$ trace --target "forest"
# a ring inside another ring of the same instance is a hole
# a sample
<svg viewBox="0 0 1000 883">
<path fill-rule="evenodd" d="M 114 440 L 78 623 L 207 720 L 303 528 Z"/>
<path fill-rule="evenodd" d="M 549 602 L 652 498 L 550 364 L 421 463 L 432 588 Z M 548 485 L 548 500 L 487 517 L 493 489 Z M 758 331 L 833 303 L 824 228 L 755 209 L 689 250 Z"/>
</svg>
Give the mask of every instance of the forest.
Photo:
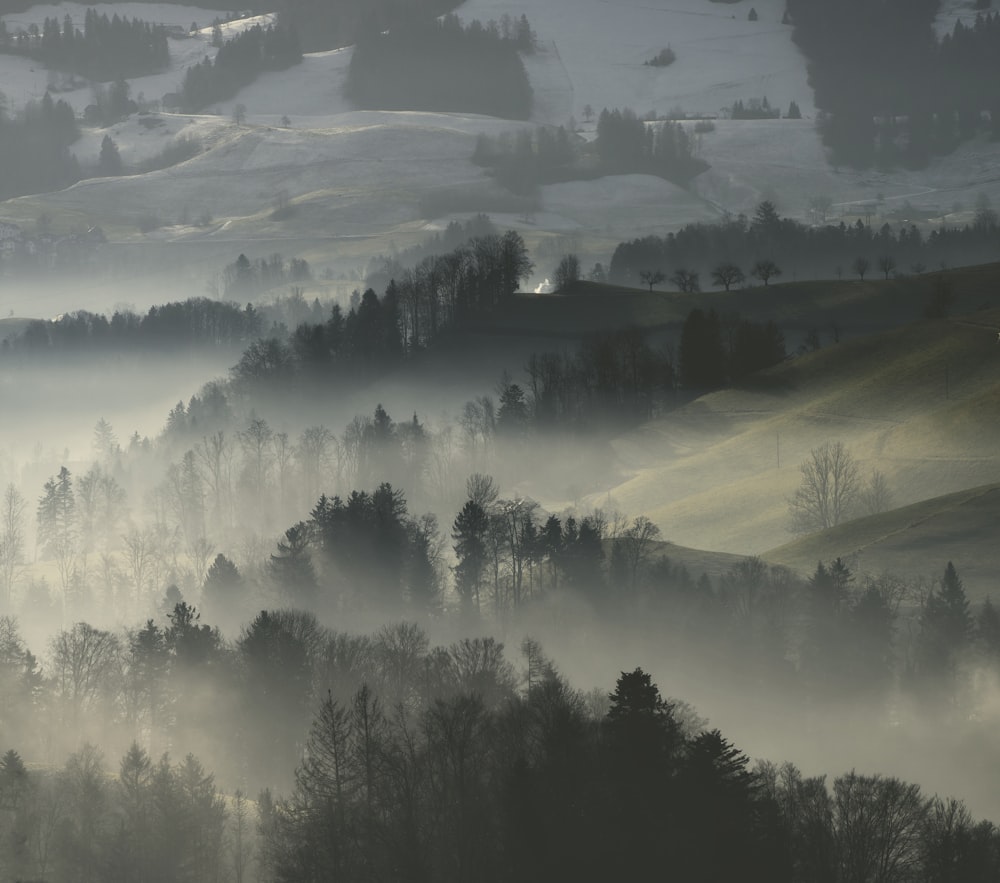
<svg viewBox="0 0 1000 883">
<path fill-rule="evenodd" d="M 540 185 L 572 180 L 584 180 L 615 174 L 651 174 L 682 185 L 707 168 L 707 164 L 693 156 L 690 140 L 683 126 L 676 122 L 640 120 L 631 108 L 605 110 L 598 117 L 596 140 L 587 144 L 563 127 L 527 129 L 494 137 L 479 135 L 472 159 L 475 163 L 490 170 L 496 180 L 516 194 L 534 194 Z"/>
<path fill-rule="evenodd" d="M 526 211 L 506 230 L 485 215 L 427 213 L 418 192 L 388 184 L 385 125 L 336 123 L 301 100 L 286 112 L 265 95 L 242 96 L 262 124 L 250 132 L 235 107 L 232 121 L 198 120 L 200 142 L 147 118 L 133 126 L 148 144 L 207 154 L 235 138 L 255 172 L 205 184 L 221 165 L 172 170 L 172 214 L 191 189 L 219 220 L 191 225 L 187 206 L 176 231 L 106 225 L 60 239 L 83 192 L 105 192 L 123 217 L 154 182 L 92 180 L 63 195 L 33 199 L 3 227 L 1 281 L 39 293 L 28 318 L 4 316 L 0 339 L 0 879 L 19 883 L 479 883 L 675 879 L 686 883 L 993 883 L 1000 878 L 1000 614 L 983 577 L 982 545 L 938 529 L 905 571 L 875 565 L 871 538 L 936 520 L 935 499 L 972 520 L 1000 497 L 996 484 L 957 493 L 994 469 L 996 268 L 945 269 L 998 258 L 1000 223 L 987 197 L 929 219 L 909 205 L 838 203 L 876 185 L 811 198 L 807 224 L 765 199 L 749 216 L 724 214 L 656 236 L 621 218 L 571 219 L 581 194 L 683 189 L 707 169 L 692 133 L 709 134 L 711 122 L 644 116 L 623 105 L 591 114 L 584 131 L 525 120 L 570 118 L 572 51 L 539 41 L 526 16 L 460 21 L 454 0 L 281 0 L 273 27 L 255 26 L 226 42 L 217 21 L 216 56 L 188 69 L 176 105 L 183 115 L 212 110 L 263 73 L 302 61 L 303 52 L 353 45 L 346 90 L 356 107 L 493 114 L 509 132 L 477 138 L 477 123 L 454 121 L 443 156 L 482 192 L 543 213 L 542 186 L 631 174 L 661 178 L 568 187 L 540 218 Z M 820 126 L 835 163 L 918 167 L 968 139 L 995 137 L 998 14 L 987 12 L 938 41 L 929 26 L 938 0 L 789 0 L 786 20 L 809 61 Z M 36 34 L 5 38 L 10 49 L 107 84 L 81 122 L 107 127 L 136 110 L 125 77 L 162 69 L 166 38 L 160 27 L 87 13 L 84 31 L 50 17 Z M 69 147 L 80 136 L 70 105 L 49 94 L 15 113 L 0 106 L 0 199 L 80 181 Z M 661 32 L 621 65 L 642 82 L 685 76 L 695 49 L 672 50 Z M 132 129 L 86 132 L 107 177 L 149 168 L 159 160 L 133 160 Z M 714 84 L 735 120 L 781 116 L 743 84 Z M 393 233 L 363 218 L 359 193 L 377 178 L 390 196 Z M 68 268 L 67 279 L 88 309 L 49 308 L 64 295 L 30 270 Z M 559 67 L 571 83 L 534 98 L 524 65 Z M 680 200 L 719 193 L 732 165 Z M 178 257 L 165 297 L 157 263 Z M 534 262 L 559 262 L 552 291 Z M 718 140 L 755 125 L 719 123 Z M 316 148 L 336 145 L 315 175 Z M 949 322 L 955 303 L 981 307 Z"/>
<path fill-rule="evenodd" d="M 255 25 L 220 43 L 215 59 L 208 58 L 186 70 L 180 95 L 183 108 L 188 111 L 199 111 L 215 102 L 231 98 L 243 87 L 254 81 L 261 72 L 272 70 L 283 70 L 302 61 L 302 51 L 295 32 L 279 24 L 265 27 Z"/>
<path fill-rule="evenodd" d="M 690 566 L 648 518 L 601 508 L 544 509 L 514 484 L 531 478 L 526 458 L 577 388 L 588 409 L 626 403 L 646 358 L 641 336 L 624 332 L 585 344 L 576 356 L 540 353 L 525 366 L 525 388 L 509 377 L 447 421 L 392 417 L 382 405 L 342 427 L 271 425 L 272 401 L 254 381 L 251 366 L 274 358 L 268 339 L 251 341 L 231 375 L 171 410 L 158 437 L 121 443 L 103 418 L 94 426 L 92 459 L 51 470 L 37 453 L 5 488 L 0 515 L 0 688 L 8 699 L 0 713 L 0 862 L 16 878 L 43 880 L 219 879 L 293 880 L 400 877 L 427 880 L 547 878 L 569 869 L 582 879 L 657 872 L 666 862 L 690 879 L 827 880 L 993 879 L 999 859 L 997 829 L 948 796 L 923 790 L 891 765 L 802 771 L 778 747 L 749 756 L 681 697 L 697 686 L 721 683 L 740 712 L 773 733 L 833 734 L 924 761 L 936 753 L 958 790 L 971 788 L 965 755 L 980 765 L 996 756 L 982 719 L 1000 674 L 1000 619 L 990 600 L 971 602 L 958 569 L 944 559 L 925 580 L 862 572 L 849 560 L 820 561 L 807 579 L 750 555 L 713 574 Z M 258 311 L 196 299 L 117 320 L 123 335 L 209 343 L 259 333 Z M 391 299 L 369 291 L 335 326 L 347 349 L 328 348 L 334 309 L 317 331 L 304 321 L 291 340 L 321 339 L 314 352 L 357 358 L 408 357 Z M 698 310 L 685 321 L 676 371 L 693 386 L 705 370 L 723 383 L 739 362 L 713 314 Z M 556 662 L 577 668 L 581 649 L 622 663 L 571 682 Z M 874 483 L 854 497 L 852 515 L 889 505 Z M 775 326 L 730 335 L 780 345 Z M 489 314 L 507 295 L 499 291 L 474 307 Z M 54 359 L 67 345 L 55 334 L 45 344 Z M 483 255 L 503 255 L 497 234 Z M 740 849 L 712 851 L 720 836 Z M 100 324 L 84 315 L 80 335 Z M 38 558 L 26 554 L 34 532 Z M 310 309 L 300 296 L 288 309 Z"/>
<path fill-rule="evenodd" d="M 510 119 L 528 119 L 532 107 L 532 90 L 519 53 L 533 51 L 535 38 L 525 16 L 515 22 L 506 16 L 501 23 L 474 20 L 465 26 L 455 14 L 447 14 L 439 20 L 414 18 L 401 28 L 366 34 L 358 42 L 352 55 L 344 88 L 346 96 L 362 109 L 406 110 L 475 113 Z"/>
<path fill-rule="evenodd" d="M 0 51 L 27 55 L 53 69 L 67 71 L 101 83 L 139 76 L 160 71 L 168 67 L 169 57 L 166 28 L 136 18 L 131 20 L 114 14 L 110 19 L 106 13 L 99 15 L 92 7 L 85 12 L 83 31 L 76 27 L 68 13 L 60 24 L 58 17 L 46 18 L 41 29 L 34 25 L 26 31 L 11 34 L 0 19 Z"/>
<path fill-rule="evenodd" d="M 1000 91 L 997 74 L 1000 57 L 1000 13 L 980 8 L 972 24 L 956 23 L 952 33 L 938 40 L 933 31 L 933 22 L 940 5 L 939 0 L 891 0 L 884 2 L 809 0 L 789 0 L 787 7 L 794 26 L 794 39 L 809 60 L 810 81 L 823 116 L 818 125 L 834 162 L 860 167 L 926 167 L 933 157 L 949 153 L 964 141 L 985 134 L 995 139 L 1000 132 Z"/>
<path fill-rule="evenodd" d="M 4 104 L 0 102 L 0 150 L 4 158 L 0 165 L 0 199 L 68 186 L 79 180 L 81 176 L 79 164 L 68 148 L 79 137 L 79 128 L 73 109 L 63 100 L 55 100 L 47 92 L 42 100 L 30 102 L 18 113 L 8 117 Z"/>
</svg>

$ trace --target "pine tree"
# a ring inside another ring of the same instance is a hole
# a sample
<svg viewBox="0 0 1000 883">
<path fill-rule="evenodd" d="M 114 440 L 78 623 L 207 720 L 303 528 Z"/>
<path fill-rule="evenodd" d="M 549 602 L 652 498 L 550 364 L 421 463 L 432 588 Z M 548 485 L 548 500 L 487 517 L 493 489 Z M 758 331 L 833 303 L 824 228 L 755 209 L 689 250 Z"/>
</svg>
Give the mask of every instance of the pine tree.
<svg viewBox="0 0 1000 883">
<path fill-rule="evenodd" d="M 40 500 L 37 511 L 38 533 L 44 554 L 57 562 L 64 602 L 68 602 L 70 589 L 73 582 L 78 535 L 78 520 L 72 475 L 64 465 L 57 476 L 49 479 L 44 486 L 44 494 Z"/>
<path fill-rule="evenodd" d="M 210 621 L 218 623 L 231 620 L 235 622 L 242 609 L 244 600 L 243 583 L 242 577 L 236 565 L 224 555 L 219 553 L 208 570 L 202 589 L 203 606 Z"/>
<path fill-rule="evenodd" d="M 276 587 L 290 598 L 295 600 L 295 606 L 302 606 L 315 597 L 318 587 L 315 570 L 312 563 L 309 545 L 309 530 L 306 522 L 300 522 L 285 531 L 283 540 L 279 540 L 276 553 L 271 554 L 268 566 L 269 576 Z"/>
<path fill-rule="evenodd" d="M 953 564 L 949 560 L 937 591 L 927 596 L 921 616 L 917 648 L 917 665 L 922 687 L 930 693 L 940 692 L 953 701 L 957 698 L 958 667 L 961 655 L 968 645 L 973 632 L 973 621 L 963 584 Z"/>
<path fill-rule="evenodd" d="M 454 568 L 455 587 L 461 601 L 463 610 L 467 613 L 478 612 L 480 608 L 480 591 L 487 559 L 486 536 L 489 524 L 487 511 L 476 501 L 469 499 L 453 523 L 452 536 L 457 563 Z"/>
<path fill-rule="evenodd" d="M 112 176 L 121 174 L 123 167 L 122 161 L 118 147 L 109 135 L 105 135 L 102 141 L 98 165 L 98 171 L 101 176 Z"/>
</svg>

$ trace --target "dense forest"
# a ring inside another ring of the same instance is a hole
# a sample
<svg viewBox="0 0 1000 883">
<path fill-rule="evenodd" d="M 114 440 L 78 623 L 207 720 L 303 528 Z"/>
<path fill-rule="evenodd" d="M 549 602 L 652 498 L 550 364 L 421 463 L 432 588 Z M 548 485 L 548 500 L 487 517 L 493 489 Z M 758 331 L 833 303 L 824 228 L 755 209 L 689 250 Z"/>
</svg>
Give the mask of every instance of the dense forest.
<svg viewBox="0 0 1000 883">
<path fill-rule="evenodd" d="M 302 61 L 302 51 L 295 32 L 280 24 L 263 27 L 256 25 L 221 43 L 214 60 L 208 58 L 186 70 L 181 91 L 181 102 L 185 110 L 198 111 L 216 102 L 230 98 L 264 71 L 285 69 Z"/>
<path fill-rule="evenodd" d="M 0 20 L 0 51 L 27 55 L 56 70 L 64 70 L 101 82 L 141 76 L 165 69 L 170 62 L 165 26 L 151 24 L 137 18 L 130 20 L 114 14 L 110 19 L 106 13 L 99 15 L 92 7 L 85 12 L 83 31 L 76 27 L 68 13 L 60 24 L 57 17 L 46 18 L 41 29 L 33 25 L 27 31 L 11 34 Z"/>
<path fill-rule="evenodd" d="M 42 100 L 29 102 L 19 113 L 9 117 L 4 105 L 0 102 L 0 152 L 4 160 L 0 163 L 0 199 L 57 189 L 71 185 L 81 178 L 80 167 L 68 147 L 79 137 L 79 129 L 73 109 L 63 100 L 54 101 L 48 91 Z"/>
<path fill-rule="evenodd" d="M 464 26 L 457 16 L 450 14 L 438 20 L 414 19 L 402 27 L 366 35 L 359 40 L 352 55 L 345 85 L 345 95 L 361 108 L 475 113 L 511 119 L 528 119 L 532 106 L 532 91 L 519 53 L 534 50 L 534 36 L 526 18 L 483 24 L 476 19 Z"/>
<path fill-rule="evenodd" d="M 693 156 L 690 140 L 683 126 L 669 121 L 643 121 L 630 108 L 603 110 L 598 119 L 596 139 L 588 144 L 561 127 L 541 127 L 493 137 L 479 135 L 473 157 L 474 162 L 491 170 L 498 181 L 517 194 L 534 193 L 540 185 L 570 180 L 589 179 L 611 174 L 652 174 L 683 185 L 709 166 Z"/>
<path fill-rule="evenodd" d="M 821 222 L 814 226 L 780 217 L 772 202 L 761 202 L 751 220 L 742 215 L 713 224 L 690 224 L 663 237 L 648 236 L 618 245 L 612 257 L 608 273 L 610 281 L 633 286 L 646 281 L 644 274 L 657 272 L 674 274 L 676 287 L 685 278 L 690 286 L 690 276 L 677 276 L 677 270 L 711 280 L 716 287 L 741 287 L 751 276 L 763 282 L 782 273 L 798 278 L 864 277 L 870 271 L 872 278 L 921 273 L 950 266 L 983 263 L 995 260 L 1000 252 L 1000 226 L 995 212 L 984 199 L 978 207 L 973 224 L 957 227 L 939 226 L 925 234 L 913 224 L 902 223 L 895 231 L 888 222 L 876 229 L 859 220 L 852 225 Z M 823 199 L 813 200 L 820 207 Z"/>
<path fill-rule="evenodd" d="M 924 167 L 935 156 L 951 152 L 959 144 L 984 132 L 996 137 L 1000 131 L 1000 13 L 981 11 L 970 25 L 957 22 L 952 33 L 938 41 L 932 25 L 940 0 L 889 0 L 885 2 L 810 0 L 788 0 L 788 11 L 794 26 L 794 39 L 809 60 L 810 82 L 814 89 L 817 106 L 823 113 L 819 126 L 834 161 L 864 168 L 870 165 Z"/>
</svg>

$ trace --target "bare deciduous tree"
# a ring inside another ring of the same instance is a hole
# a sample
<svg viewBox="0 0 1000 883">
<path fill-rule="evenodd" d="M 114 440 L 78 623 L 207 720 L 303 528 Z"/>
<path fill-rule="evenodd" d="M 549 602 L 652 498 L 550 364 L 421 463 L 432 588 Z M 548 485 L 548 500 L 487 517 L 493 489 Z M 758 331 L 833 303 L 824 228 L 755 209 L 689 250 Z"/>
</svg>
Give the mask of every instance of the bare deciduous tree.
<svg viewBox="0 0 1000 883">
<path fill-rule="evenodd" d="M 337 440 L 333 433 L 323 425 L 306 428 L 300 436 L 295 451 L 300 472 L 306 501 L 310 503 L 314 502 L 320 490 L 328 479 L 335 456 Z"/>
<path fill-rule="evenodd" d="M 834 783 L 833 811 L 837 850 L 842 879 L 888 883 L 911 879 L 919 862 L 923 830 L 927 814 L 927 801 L 920 794 L 919 786 L 882 776 L 864 776 L 852 772 L 836 779 Z"/>
<path fill-rule="evenodd" d="M 834 443 L 828 442 L 812 450 L 809 458 L 799 466 L 802 474 L 801 484 L 789 501 L 793 530 L 798 533 L 807 533 L 832 527 L 848 519 L 858 501 L 862 488 L 857 462 L 844 445 L 839 441 Z"/>
<path fill-rule="evenodd" d="M 751 271 L 751 276 L 760 279 L 766 287 L 770 279 L 781 275 L 782 271 L 774 261 L 769 259 L 763 259 L 755 263 Z"/>
<path fill-rule="evenodd" d="M 654 542 L 660 537 L 660 528 L 645 516 L 638 516 L 633 520 L 631 525 L 626 528 L 615 538 L 614 542 L 627 568 L 631 589 L 636 589 L 640 569 L 648 558 Z"/>
<path fill-rule="evenodd" d="M 684 293 L 696 293 L 700 291 L 700 284 L 697 272 L 691 271 L 684 268 L 680 268 L 675 271 L 670 278 L 671 283 L 680 291 Z"/>
<path fill-rule="evenodd" d="M 81 622 L 69 629 L 61 631 L 53 638 L 51 646 L 51 669 L 54 686 L 71 713 L 71 720 L 67 722 L 77 725 L 80 713 L 87 710 L 97 701 L 102 691 L 108 689 L 110 675 L 117 665 L 120 643 L 114 635 Z"/>
<path fill-rule="evenodd" d="M 574 254 L 566 254 L 560 261 L 555 271 L 555 287 L 557 291 L 562 291 L 566 289 L 581 278 L 581 271 L 580 262 L 578 256 Z"/>
<path fill-rule="evenodd" d="M 740 267 L 733 263 L 729 262 L 725 262 L 716 266 L 712 272 L 712 284 L 718 286 L 723 286 L 728 293 L 733 285 L 742 285 L 745 280 L 745 276 Z"/>
<path fill-rule="evenodd" d="M 201 472 L 212 503 L 212 522 L 220 529 L 228 528 L 232 522 L 232 468 L 234 453 L 232 442 L 228 439 L 223 431 L 219 430 L 211 436 L 204 437 L 194 446 L 194 452 L 202 468 Z"/>
<path fill-rule="evenodd" d="M 648 285 L 650 292 L 652 292 L 654 286 L 662 283 L 666 278 L 664 273 L 659 270 L 644 270 L 639 273 L 640 280 L 644 285 Z"/>
<path fill-rule="evenodd" d="M 147 587 L 155 553 L 155 540 L 151 531 L 138 529 L 133 527 L 122 538 L 124 545 L 124 556 L 127 568 L 135 594 L 134 599 L 137 606 L 141 607 L 145 591 Z"/>
<path fill-rule="evenodd" d="M 874 468 L 869 479 L 861 494 L 861 500 L 864 511 L 868 514 L 876 514 L 885 512 L 892 508 L 892 497 L 885 474 Z"/>
<path fill-rule="evenodd" d="M 828 216 L 833 205 L 833 200 L 828 195 L 818 195 L 811 198 L 809 204 L 810 211 L 817 219 L 820 224 L 825 224 Z"/>
<path fill-rule="evenodd" d="M 6 610 L 10 609 L 13 588 L 24 567 L 23 556 L 25 546 L 24 519 L 26 508 L 26 502 L 14 484 L 10 483 L 6 488 L 0 506 L 0 597 Z"/>
</svg>

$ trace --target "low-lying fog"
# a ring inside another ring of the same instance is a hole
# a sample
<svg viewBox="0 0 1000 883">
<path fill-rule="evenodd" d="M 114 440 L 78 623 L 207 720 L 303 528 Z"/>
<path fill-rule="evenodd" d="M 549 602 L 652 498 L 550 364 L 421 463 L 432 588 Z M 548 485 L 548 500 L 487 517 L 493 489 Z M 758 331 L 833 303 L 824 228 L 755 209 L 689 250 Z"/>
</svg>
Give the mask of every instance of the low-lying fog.
<svg viewBox="0 0 1000 883">
<path fill-rule="evenodd" d="M 3 482 L 7 490 L 5 537 L 20 533 L 19 552 L 8 573 L 3 613 L 16 617 L 24 648 L 34 653 L 50 713 L 73 716 L 74 724 L 31 741 L 41 718 L 5 723 L 6 740 L 38 768 L 59 764 L 86 739 L 100 743 L 112 769 L 132 738 L 176 758 L 193 750 L 225 789 L 270 786 L 288 792 L 309 721 L 329 685 L 342 691 L 380 656 L 345 662 L 343 642 L 404 620 L 414 622 L 440 647 L 474 635 L 492 635 L 505 643 L 507 659 L 522 668 L 519 645 L 532 635 L 575 689 L 607 694 L 619 673 L 643 666 L 665 695 L 683 700 L 754 758 L 796 762 L 806 775 L 876 772 L 920 783 L 926 792 L 960 796 L 977 816 L 1000 817 L 1000 801 L 982 771 L 995 752 L 985 738 L 998 710 L 997 670 L 971 636 L 945 687 L 923 690 L 913 667 L 920 650 L 920 593 L 932 590 L 947 562 L 928 558 L 925 583 L 873 590 L 886 602 L 882 648 L 870 657 L 871 671 L 853 671 L 831 688 L 815 665 L 841 666 L 871 635 L 844 624 L 844 646 L 819 662 L 807 660 L 815 617 L 808 581 L 781 568 L 739 569 L 744 556 L 698 555 L 655 542 L 674 539 L 674 525 L 660 522 L 651 533 L 607 491 L 629 478 L 617 425 L 607 422 L 534 433 L 503 428 L 511 382 L 531 389 L 523 368 L 531 352 L 568 346 L 557 340 L 506 341 L 483 338 L 475 345 L 417 360 L 409 370 L 332 395 L 316 387 L 289 397 L 254 398 L 231 389 L 225 408 L 208 411 L 204 382 L 226 378 L 239 353 L 139 352 L 4 361 Z M 262 766 L 263 746 L 230 746 L 226 733 L 251 729 L 268 708 L 247 709 L 251 620 L 265 608 L 310 611 L 340 638 L 310 632 L 303 694 L 272 766 Z M 137 676 L 137 634 L 148 619 L 173 636 L 162 646 L 178 666 L 176 604 L 182 600 L 201 612 L 200 625 L 223 629 L 217 639 L 204 632 L 206 668 L 178 674 L 170 690 L 190 689 L 191 704 L 181 717 L 131 705 L 129 682 Z M 69 685 L 75 622 L 108 632 L 107 666 Z M 459 569 L 463 509 L 470 497 L 483 507 L 483 559 L 471 585 Z M 861 608 L 867 576 L 856 571 L 842 600 L 846 624 Z M 817 439 L 786 435 L 786 480 L 797 475 L 797 460 Z M 755 519 L 753 498 L 739 497 L 730 519 Z M 404 494 L 387 510 L 376 491 L 384 480 Z M 716 471 L 714 488 L 743 477 L 746 463 L 733 461 L 730 475 Z M 343 509 L 318 510 L 321 493 L 347 501 Z M 433 658 L 423 648 L 406 663 L 422 671 Z M 726 552 L 713 535 L 685 545 Z M 218 571 L 219 556 L 236 572 L 227 585 Z M 722 424 L 717 438 L 698 439 L 707 449 L 733 428 Z M 59 497 L 62 467 L 71 495 Z M 660 466 L 670 469 L 674 455 L 664 449 Z M 675 488 L 646 489 L 669 499 Z M 241 684 L 223 699 L 223 682 Z M 561 539 L 550 537 L 555 515 Z M 792 537 L 785 529 L 770 545 Z"/>
</svg>

